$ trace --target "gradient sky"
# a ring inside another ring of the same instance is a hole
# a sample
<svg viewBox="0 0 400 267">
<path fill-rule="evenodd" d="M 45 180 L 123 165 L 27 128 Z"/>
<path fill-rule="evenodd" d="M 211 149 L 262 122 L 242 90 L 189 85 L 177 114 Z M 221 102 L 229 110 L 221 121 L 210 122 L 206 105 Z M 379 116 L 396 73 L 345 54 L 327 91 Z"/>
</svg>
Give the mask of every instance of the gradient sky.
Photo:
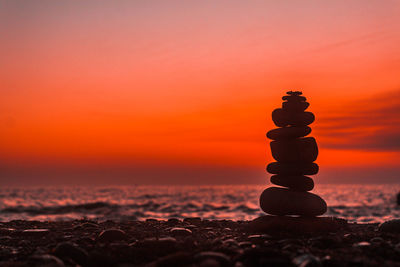
<svg viewBox="0 0 400 267">
<path fill-rule="evenodd" d="M 281 106 L 281 96 L 291 89 L 302 90 L 311 105 L 309 109 L 316 115 L 316 121 L 311 125 L 320 149 L 318 163 L 322 172 L 316 177 L 317 183 L 332 182 L 344 183 L 397 182 L 400 177 L 400 1 L 220 1 L 14 1 L 0 1 L 0 184 L 105 183 L 267 183 L 265 165 L 272 160 L 265 133 L 274 127 L 270 115 L 273 109 Z"/>
</svg>

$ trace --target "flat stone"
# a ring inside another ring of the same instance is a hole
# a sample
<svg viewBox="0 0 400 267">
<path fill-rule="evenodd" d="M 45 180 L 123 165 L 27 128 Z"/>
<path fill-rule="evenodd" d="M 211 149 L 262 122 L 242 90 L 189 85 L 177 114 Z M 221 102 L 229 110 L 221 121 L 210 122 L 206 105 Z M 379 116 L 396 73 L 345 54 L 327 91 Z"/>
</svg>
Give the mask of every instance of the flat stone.
<svg viewBox="0 0 400 267">
<path fill-rule="evenodd" d="M 22 235 L 25 236 L 37 237 L 41 237 L 46 235 L 50 233 L 50 230 L 48 229 L 27 229 L 23 231 L 22 230 Z"/>
<path fill-rule="evenodd" d="M 275 140 L 282 140 L 293 139 L 303 137 L 311 133 L 311 128 L 307 126 L 300 126 L 298 127 L 294 126 L 288 127 L 279 128 L 271 130 L 267 133 L 267 137 L 270 139 Z"/>
<path fill-rule="evenodd" d="M 286 101 L 295 102 L 301 102 L 306 101 L 306 97 L 298 95 L 286 95 L 282 97 L 282 100 Z"/>
<path fill-rule="evenodd" d="M 309 177 L 301 175 L 295 176 L 276 175 L 272 175 L 270 179 L 271 183 L 275 184 L 276 185 L 287 187 L 295 191 L 309 191 L 313 189 L 314 188 L 314 184 L 313 180 Z"/>
<path fill-rule="evenodd" d="M 315 118 L 314 114 L 310 112 L 303 112 L 299 113 L 293 112 L 289 112 L 280 108 L 279 109 L 275 109 L 272 113 L 272 119 L 276 126 L 280 127 L 291 126 L 305 126 L 310 124 L 314 122 Z"/>
<path fill-rule="evenodd" d="M 322 198 L 317 195 L 307 192 L 301 192 L 293 191 L 285 188 L 271 187 L 263 191 L 260 197 L 260 206 L 263 211 L 269 214 L 276 215 L 295 215 L 312 216 L 316 216 L 324 214 L 327 210 L 327 206 L 325 202 Z"/>
<path fill-rule="evenodd" d="M 289 233 L 293 233 L 301 235 L 305 233 L 335 232 L 339 230 L 347 227 L 347 222 L 346 220 L 334 217 L 305 217 L 283 216 L 276 216 L 266 215 L 255 219 L 249 223 L 245 228 L 246 231 L 252 233 L 264 233 L 275 234 L 281 232 Z"/>
<path fill-rule="evenodd" d="M 273 162 L 269 164 L 268 164 L 266 170 L 270 173 L 274 174 L 291 175 L 312 175 L 317 174 L 319 170 L 319 166 L 315 163 L 306 163 L 302 164 L 294 163 L 289 163 Z"/>
<path fill-rule="evenodd" d="M 290 112 L 302 112 L 306 110 L 309 106 L 310 104 L 307 102 L 296 102 L 293 101 L 289 102 L 283 102 L 282 105 L 282 109 L 283 109 Z"/>
<path fill-rule="evenodd" d="M 316 160 L 318 155 L 318 147 L 314 137 L 307 137 L 303 138 L 289 140 L 273 141 L 270 144 L 272 154 L 273 158 L 279 162 L 305 162 L 310 163 Z"/>
</svg>

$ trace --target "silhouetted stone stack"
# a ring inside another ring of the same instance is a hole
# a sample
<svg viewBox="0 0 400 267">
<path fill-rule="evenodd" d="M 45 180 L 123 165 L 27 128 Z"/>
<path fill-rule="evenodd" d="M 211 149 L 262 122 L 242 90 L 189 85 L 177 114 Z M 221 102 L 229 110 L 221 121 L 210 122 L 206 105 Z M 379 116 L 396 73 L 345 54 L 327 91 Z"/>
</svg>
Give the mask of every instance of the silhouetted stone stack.
<svg viewBox="0 0 400 267">
<path fill-rule="evenodd" d="M 306 175 L 312 175 L 317 174 L 319 168 L 317 164 L 313 162 L 317 159 L 318 153 L 318 148 L 314 137 L 305 137 L 312 131 L 309 126 L 315 119 L 313 113 L 304 111 L 310 106 L 301 92 L 295 91 L 296 92 L 289 91 L 286 96 L 282 97 L 284 101 L 281 108 L 275 109 L 272 114 L 272 119 L 276 126 L 281 127 L 267 132 L 267 137 L 273 140 L 270 144 L 272 155 L 277 162 L 270 163 L 267 167 L 268 172 L 274 174 L 271 178 L 271 183 L 283 187 L 272 187 L 268 188 L 261 194 L 260 201 L 261 209 L 265 212 L 274 215 L 287 215 L 316 216 L 324 214 L 327 210 L 327 206 L 324 200 L 318 196 L 306 191 L 311 191 L 314 187 L 314 183 L 312 179 Z"/>
</svg>

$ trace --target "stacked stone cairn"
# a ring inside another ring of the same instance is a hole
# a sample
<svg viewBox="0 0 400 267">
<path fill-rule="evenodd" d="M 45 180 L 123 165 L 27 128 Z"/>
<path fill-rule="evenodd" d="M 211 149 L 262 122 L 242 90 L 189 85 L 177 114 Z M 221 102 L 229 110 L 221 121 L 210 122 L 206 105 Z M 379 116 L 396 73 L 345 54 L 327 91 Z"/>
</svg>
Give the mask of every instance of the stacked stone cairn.
<svg viewBox="0 0 400 267">
<path fill-rule="evenodd" d="M 313 179 L 304 175 L 314 175 L 318 173 L 319 169 L 318 165 L 313 162 L 317 159 L 318 153 L 318 149 L 316 141 L 313 137 L 304 137 L 311 133 L 311 129 L 309 126 L 315 119 L 313 113 L 304 111 L 310 106 L 300 91 L 289 91 L 283 98 L 282 108 L 275 109 L 272 114 L 273 123 L 280 128 L 271 130 L 267 133 L 267 137 L 273 140 L 270 144 L 272 155 L 277 162 L 270 163 L 267 167 L 267 171 L 273 175 L 270 179 L 271 183 L 283 187 L 270 187 L 264 190 L 260 198 L 260 207 L 265 212 L 274 215 L 296 215 L 308 217 L 321 215 L 325 213 L 327 209 L 327 205 L 323 199 L 317 195 L 309 192 L 314 188 L 314 184 Z"/>
</svg>

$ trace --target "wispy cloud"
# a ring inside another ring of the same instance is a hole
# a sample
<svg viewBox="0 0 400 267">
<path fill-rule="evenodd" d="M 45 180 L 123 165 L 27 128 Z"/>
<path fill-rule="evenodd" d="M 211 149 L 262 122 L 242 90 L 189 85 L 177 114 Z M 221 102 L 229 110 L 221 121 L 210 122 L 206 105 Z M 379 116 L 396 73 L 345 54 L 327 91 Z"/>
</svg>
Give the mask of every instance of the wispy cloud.
<svg viewBox="0 0 400 267">
<path fill-rule="evenodd" d="M 400 151 L 400 89 L 395 91 L 382 93 L 369 98 L 362 98 L 343 104 L 340 109 L 329 114 L 327 113 L 320 116 L 318 125 L 316 127 L 316 133 L 322 138 L 320 143 L 322 147 L 338 149 L 351 149 L 375 151 Z"/>
</svg>

